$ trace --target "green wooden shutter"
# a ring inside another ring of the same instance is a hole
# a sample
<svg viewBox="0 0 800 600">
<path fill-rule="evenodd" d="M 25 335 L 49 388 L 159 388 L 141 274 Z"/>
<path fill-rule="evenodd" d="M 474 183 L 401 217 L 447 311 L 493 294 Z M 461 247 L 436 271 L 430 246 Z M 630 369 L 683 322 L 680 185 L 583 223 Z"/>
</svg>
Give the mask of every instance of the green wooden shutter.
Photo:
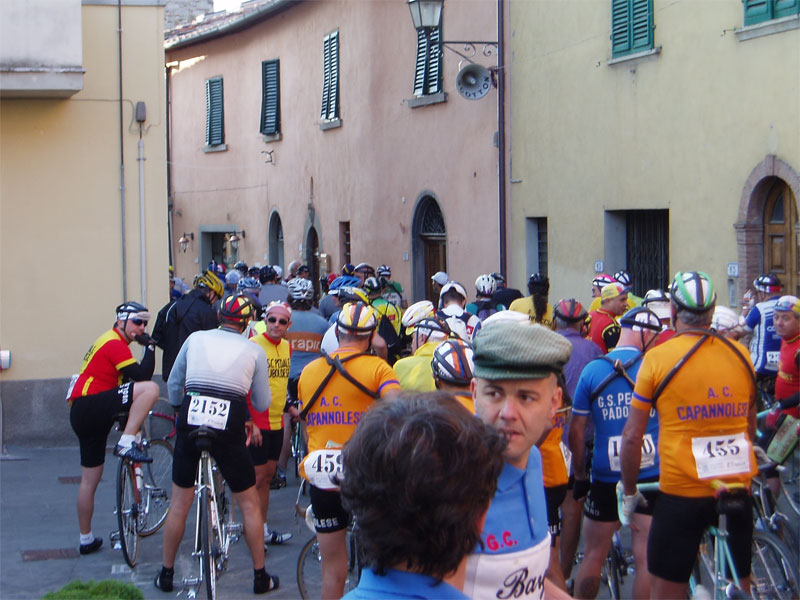
<svg viewBox="0 0 800 600">
<path fill-rule="evenodd" d="M 631 52 L 638 52 L 650 49 L 653 45 L 652 8 L 652 0 L 632 0 Z"/>
<path fill-rule="evenodd" d="M 744 0 L 744 24 L 749 25 L 770 20 L 771 16 L 771 6 L 772 0 Z"/>
<path fill-rule="evenodd" d="M 774 0 L 775 4 L 774 9 L 774 18 L 779 18 L 796 15 L 800 13 L 800 0 Z"/>
<path fill-rule="evenodd" d="M 339 42 L 338 31 L 331 34 L 330 55 L 330 66 L 331 70 L 330 85 L 330 91 L 328 113 L 328 119 L 335 119 L 339 117 Z"/>
<path fill-rule="evenodd" d="M 612 58 L 632 53 L 644 51 L 653 48 L 653 9 L 652 0 L 612 0 L 612 29 L 611 33 L 612 51 Z"/>
<path fill-rule="evenodd" d="M 206 105 L 207 109 L 206 130 L 206 144 L 211 146 L 224 144 L 223 80 L 220 76 L 206 81 Z"/>
<path fill-rule="evenodd" d="M 325 36 L 323 43 L 323 87 L 321 109 L 320 117 L 323 119 L 327 118 L 328 110 L 328 105 L 330 93 L 330 78 L 331 74 L 330 67 L 330 36 Z"/>
<path fill-rule="evenodd" d="M 440 91 L 441 83 L 441 62 L 442 58 L 439 44 L 441 35 L 441 31 L 438 27 L 431 30 L 430 37 L 430 48 L 428 58 L 426 94 L 433 94 Z"/>
<path fill-rule="evenodd" d="M 260 132 L 265 135 L 274 135 L 280 132 L 280 100 L 279 77 L 279 60 L 262 61 L 262 102 Z"/>
<path fill-rule="evenodd" d="M 423 29 L 417 31 L 417 51 L 414 80 L 414 88 L 413 92 L 415 96 L 422 96 L 425 92 L 425 77 L 428 55 L 428 39 Z"/>
<path fill-rule="evenodd" d="M 439 46 L 441 35 L 441 29 L 437 27 L 429 30 L 427 37 L 424 29 L 417 32 L 418 39 L 414 81 L 414 96 L 420 96 L 437 93 L 441 90 L 441 68 L 442 58 Z"/>
<path fill-rule="evenodd" d="M 611 34 L 612 56 L 615 57 L 629 53 L 631 49 L 631 44 L 630 40 L 631 36 L 630 0 L 612 0 L 612 29 Z"/>
</svg>

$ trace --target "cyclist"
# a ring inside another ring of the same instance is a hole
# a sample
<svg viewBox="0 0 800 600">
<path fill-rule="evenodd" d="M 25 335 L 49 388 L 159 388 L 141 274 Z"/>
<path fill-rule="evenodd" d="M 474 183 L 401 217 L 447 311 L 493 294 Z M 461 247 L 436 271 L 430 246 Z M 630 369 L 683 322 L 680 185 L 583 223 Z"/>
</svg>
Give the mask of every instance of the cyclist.
<svg viewBox="0 0 800 600">
<path fill-rule="evenodd" d="M 356 265 L 353 274 L 359 279 L 362 286 L 367 278 L 375 276 L 375 270 L 367 263 L 363 262 Z"/>
<path fill-rule="evenodd" d="M 474 351 L 472 345 L 460 339 L 449 339 L 440 343 L 434 348 L 431 363 L 436 390 L 452 394 L 460 404 L 472 414 L 476 413 L 470 387 L 473 376 L 474 364 L 473 357 Z"/>
<path fill-rule="evenodd" d="M 775 386 L 775 399 L 781 403 L 787 413 L 796 418 L 800 418 L 797 405 L 800 394 L 800 299 L 795 296 L 788 295 L 780 298 L 774 307 L 774 322 L 776 331 L 782 340 L 779 359 L 779 370 Z"/>
<path fill-rule="evenodd" d="M 146 307 L 138 303 L 129 301 L 117 306 L 114 326 L 95 340 L 83 358 L 80 373 L 73 376 L 66 397 L 70 410 L 70 423 L 78 438 L 80 447 L 81 479 L 77 501 L 77 510 L 80 533 L 80 554 L 85 555 L 99 550 L 102 545 L 102 538 L 94 537 L 91 526 L 95 492 L 102 476 L 107 438 L 118 413 L 128 413 L 123 434 L 114 450 L 115 456 L 126 456 L 137 462 L 152 462 L 134 443 L 144 420 L 158 398 L 158 385 L 150 381 L 154 368 L 154 342 L 144 331 L 151 316 Z M 141 363 L 137 363 L 128 347 L 134 340 L 146 347 Z"/>
<path fill-rule="evenodd" d="M 225 276 L 225 280 L 224 287 L 225 291 L 223 295 L 227 296 L 235 292 L 237 288 L 238 283 L 242 278 L 241 272 L 236 269 L 231 269 Z"/>
<path fill-rule="evenodd" d="M 494 492 L 502 466 L 502 438 L 498 433 L 463 410 L 449 394 L 405 396 L 377 406 L 367 413 L 343 452 L 345 475 L 341 488 L 343 502 L 355 514 L 358 524 L 358 543 L 366 564 L 357 588 L 345 597 L 351 600 L 381 598 L 466 599 L 462 592 L 466 556 L 479 543 L 482 520 Z"/>
<path fill-rule="evenodd" d="M 505 306 L 493 300 L 493 295 L 497 288 L 495 279 L 491 275 L 485 274 L 478 277 L 475 282 L 476 294 L 476 300 L 465 307 L 468 312 L 475 315 L 482 321 L 489 316 L 500 310 L 505 310 Z"/>
<path fill-rule="evenodd" d="M 550 286 L 549 279 L 545 274 L 539 273 L 532 273 L 529 279 L 528 286 L 529 296 L 518 299 L 512 302 L 508 309 L 527 314 L 532 322 L 541 324 L 553 330 L 553 310 L 551 305 L 547 302 Z"/>
<path fill-rule="evenodd" d="M 260 305 L 265 306 L 274 301 L 286 302 L 288 297 L 287 288 L 280 284 L 280 278 L 277 272 L 273 266 L 267 265 L 259 269 L 259 280 L 262 285 L 258 298 Z"/>
<path fill-rule="evenodd" d="M 632 289 L 632 279 L 628 271 L 624 270 L 619 270 L 613 275 L 615 281 L 623 285 L 628 290 L 628 310 L 636 306 L 640 306 L 642 304 L 643 298 L 633 294 Z"/>
<path fill-rule="evenodd" d="M 436 390 L 433 371 L 431 365 L 431 359 L 437 346 L 450 335 L 451 331 L 446 321 L 437 317 L 429 317 L 421 320 L 414 325 L 411 346 L 413 355 L 399 360 L 393 365 L 399 382 L 403 390 L 422 392 Z"/>
<path fill-rule="evenodd" d="M 471 341 L 481 326 L 480 319 L 464 309 L 467 298 L 467 294 L 463 286 L 458 282 L 450 281 L 442 287 L 440 295 L 440 308 L 437 312 L 436 316 L 447 321 L 451 331 L 466 341 Z"/>
<path fill-rule="evenodd" d="M 387 345 L 389 363 L 393 364 L 403 348 L 403 340 L 400 335 L 402 313 L 401 309 L 381 297 L 382 286 L 378 278 L 373 276 L 367 278 L 364 283 L 364 290 L 368 296 L 370 304 L 377 314 L 379 321 L 377 331 Z"/>
<path fill-rule="evenodd" d="M 601 571 L 615 532 L 619 527 L 617 508 L 616 484 L 620 477 L 620 454 L 621 434 L 628 416 L 634 381 L 644 354 L 654 346 L 661 329 L 661 322 L 653 312 L 644 307 L 634 307 L 620 319 L 621 330 L 619 342 L 614 350 L 589 363 L 580 376 L 574 399 L 570 438 L 575 478 L 573 494 L 576 500 L 585 499 L 585 516 L 583 522 L 584 555 L 575 578 L 574 594 L 576 598 L 596 598 L 599 588 Z M 647 574 L 646 548 L 655 493 L 648 493 L 649 506 L 638 508 L 633 520 L 632 545 L 636 568 L 632 597 L 645 598 L 649 596 L 650 583 Z M 657 481 L 659 472 L 656 446 L 658 439 L 658 424 L 654 414 L 648 421 L 642 453 L 642 467 L 639 473 L 639 482 Z M 586 427 L 589 420 L 594 424 L 594 450 L 591 468 L 591 484 L 587 476 L 584 457 Z"/>
<path fill-rule="evenodd" d="M 438 271 L 431 277 L 432 285 L 432 290 L 436 297 L 440 297 L 442 288 L 450 281 L 449 277 L 447 273 L 443 271 Z"/>
<path fill-rule="evenodd" d="M 300 376 L 298 391 L 302 407 L 301 415 L 306 421 L 309 454 L 301 464 L 301 473 L 309 482 L 323 468 L 312 454 L 319 449 L 334 452 L 348 441 L 360 419 L 376 399 L 387 397 L 400 389 L 395 373 L 385 361 L 368 353 L 372 339 L 376 335 L 377 318 L 373 309 L 361 301 L 345 304 L 337 319 L 336 329 L 339 345 L 335 351 L 309 363 Z M 312 483 L 309 492 L 321 558 L 323 598 L 338 598 L 342 596 L 347 572 L 346 528 L 350 517 L 342 506 L 340 495 L 333 484 L 320 487 Z"/>
<path fill-rule="evenodd" d="M 241 278 L 247 276 L 248 272 L 248 266 L 245 261 L 239 260 L 233 266 L 233 270 L 237 270 L 240 274 Z"/>
<path fill-rule="evenodd" d="M 249 398 L 248 403 L 251 421 L 251 442 L 248 448 L 255 469 L 256 487 L 264 520 L 264 543 L 281 544 L 292 538 L 292 534 L 269 530 L 267 518 L 270 498 L 270 485 L 275 475 L 284 440 L 284 414 L 288 408 L 286 403 L 291 357 L 291 345 L 286 339 L 286 333 L 292 322 L 292 311 L 288 304 L 281 302 L 272 302 L 265 309 L 266 331 L 249 339 L 263 350 L 267 359 L 268 369 L 268 378 L 272 399 L 268 412 L 255 411 Z"/>
<path fill-rule="evenodd" d="M 382 284 L 383 288 L 382 297 L 400 309 L 404 309 L 408 307 L 407 300 L 402 285 L 397 281 L 391 280 L 391 268 L 384 264 L 379 266 L 376 272 Z"/>
<path fill-rule="evenodd" d="M 542 594 L 555 598 L 568 598 L 567 594 L 545 579 L 550 553 L 550 548 L 540 452 L 535 446 L 548 432 L 562 400 L 562 391 L 556 380 L 571 352 L 571 346 L 564 338 L 546 327 L 501 320 L 486 325 L 474 338 L 474 377 L 471 388 L 477 414 L 483 422 L 496 428 L 508 440 L 503 455 L 505 462 L 482 532 L 483 545 L 475 549 L 468 559 L 464 593 L 473 598 L 541 598 Z"/>
<path fill-rule="evenodd" d="M 267 411 L 271 401 L 267 360 L 264 352 L 241 335 L 255 314 L 255 307 L 247 295 L 236 294 L 227 298 L 219 310 L 219 329 L 195 332 L 180 349 L 168 382 L 169 400 L 174 407 L 179 407 L 172 476 L 173 482 L 170 509 L 164 526 L 163 543 L 163 565 L 155 580 L 156 587 L 165 592 L 172 591 L 175 558 L 184 533 L 186 520 L 195 494 L 194 485 L 200 454 L 189 434 L 199 426 L 204 425 L 216 431 L 216 437 L 212 439 L 210 452 L 233 494 L 242 514 L 245 538 L 251 554 L 254 570 L 254 593 L 260 594 L 276 589 L 279 585 L 278 578 L 267 573 L 264 567 L 263 519 L 255 484 L 255 474 L 246 444 L 245 424 L 248 418 L 248 393 L 253 407 L 258 412 Z M 224 411 L 226 415 L 224 425 L 213 418 Z"/>
<path fill-rule="evenodd" d="M 496 283 L 496 290 L 492 297 L 494 301 L 508 308 L 515 299 L 522 298 L 522 294 L 518 289 L 506 287 L 506 278 L 499 272 L 494 272 L 490 274 Z"/>
<path fill-rule="evenodd" d="M 671 325 L 671 308 L 669 295 L 661 289 L 653 289 L 646 292 L 641 304 L 657 315 L 662 324 L 662 333 L 657 337 L 656 345 L 660 345 L 673 337 L 675 332 Z"/>
<path fill-rule="evenodd" d="M 600 307 L 600 297 L 602 288 L 610 283 L 615 283 L 616 280 L 610 275 L 603 273 L 598 273 L 592 280 L 591 292 L 592 300 L 589 307 L 589 313 Z"/>
<path fill-rule="evenodd" d="M 642 498 L 636 487 L 641 465 L 643 440 L 653 408 L 658 415 L 660 472 L 658 500 L 655 504 L 648 544 L 648 570 L 651 576 L 651 598 L 684 598 L 703 530 L 718 521 L 714 491 L 709 482 L 714 479 L 743 484 L 749 488 L 751 478 L 757 471 L 752 445 L 755 434 L 755 401 L 754 374 L 746 348 L 737 342 L 714 336 L 709 329 L 715 307 L 716 295 L 710 278 L 704 272 L 678 272 L 670 288 L 673 318 L 677 333 L 672 339 L 647 353 L 638 372 L 629 417 L 622 434 L 621 477 L 624 487 L 623 510 L 629 515 Z M 728 515 L 728 542 L 737 571 L 746 588 L 750 572 L 753 520 L 749 499 L 742 512 Z"/>
<path fill-rule="evenodd" d="M 774 390 L 775 380 L 778 369 L 778 360 L 781 344 L 781 337 L 776 333 L 773 321 L 774 308 L 779 299 L 782 286 L 781 281 L 773 274 L 769 273 L 760 276 L 754 280 L 753 285 L 756 291 L 755 306 L 748 312 L 744 325 L 744 330 L 748 333 L 753 332 L 750 344 L 750 353 L 759 383 L 770 393 Z"/>
<path fill-rule="evenodd" d="M 609 283 L 601 289 L 601 308 L 590 312 L 590 318 L 589 337 L 601 350 L 605 354 L 616 346 L 620 331 L 618 319 L 627 309 L 627 293 L 622 285 L 618 283 Z"/>
</svg>

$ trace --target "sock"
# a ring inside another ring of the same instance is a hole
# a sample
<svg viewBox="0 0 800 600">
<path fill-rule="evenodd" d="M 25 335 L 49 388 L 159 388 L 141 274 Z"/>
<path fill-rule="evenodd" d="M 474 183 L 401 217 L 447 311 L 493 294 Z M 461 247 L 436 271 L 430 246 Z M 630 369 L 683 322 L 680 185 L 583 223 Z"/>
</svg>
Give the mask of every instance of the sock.
<svg viewBox="0 0 800 600">
<path fill-rule="evenodd" d="M 122 434 L 118 443 L 122 448 L 130 448 L 135 440 L 135 436 L 130 434 Z"/>
<path fill-rule="evenodd" d="M 87 534 L 80 534 L 80 544 L 82 545 L 86 545 L 91 543 L 94 541 L 94 537 L 92 531 L 90 530 L 91 531 Z"/>
<path fill-rule="evenodd" d="M 264 528 L 264 536 L 266 537 L 270 535 L 270 531 L 268 527 L 268 525 L 265 521 Z"/>
</svg>

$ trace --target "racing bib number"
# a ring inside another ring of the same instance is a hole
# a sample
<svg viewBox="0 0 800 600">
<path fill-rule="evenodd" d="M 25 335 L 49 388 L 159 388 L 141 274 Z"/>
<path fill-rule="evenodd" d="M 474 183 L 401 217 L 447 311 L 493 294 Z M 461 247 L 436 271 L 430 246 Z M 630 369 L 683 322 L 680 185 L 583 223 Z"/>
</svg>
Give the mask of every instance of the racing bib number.
<svg viewBox="0 0 800 600">
<path fill-rule="evenodd" d="M 310 453 L 304 462 L 304 467 L 307 480 L 313 485 L 321 489 L 328 490 L 339 490 L 339 485 L 334 481 L 343 475 L 341 448 L 328 448 L 314 451 Z"/>
<path fill-rule="evenodd" d="M 692 451 L 695 459 L 698 478 L 702 479 L 722 476 L 748 473 L 750 469 L 750 444 L 743 433 L 734 434 L 692 438 Z"/>
<path fill-rule="evenodd" d="M 206 426 L 214 429 L 225 430 L 230 412 L 230 401 L 201 395 L 191 396 L 187 418 L 187 424 L 197 426 Z"/>
<path fill-rule="evenodd" d="M 654 465 L 655 461 L 656 447 L 651 434 L 645 434 L 643 438 L 642 444 L 640 468 L 643 469 Z M 608 449 L 609 467 L 611 471 L 621 472 L 621 461 L 620 457 L 621 445 L 621 436 L 613 436 L 609 438 Z"/>
<path fill-rule="evenodd" d="M 75 385 L 79 377 L 79 374 L 74 374 L 71 378 L 66 394 L 66 400 L 69 400 L 72 394 Z"/>
<path fill-rule="evenodd" d="M 777 367 L 779 362 L 779 351 L 767 351 L 766 354 L 766 360 L 768 365 L 771 366 Z"/>
<path fill-rule="evenodd" d="M 559 443 L 562 455 L 565 465 L 567 474 L 569 474 L 571 469 L 572 452 L 570 450 L 563 442 Z"/>
</svg>

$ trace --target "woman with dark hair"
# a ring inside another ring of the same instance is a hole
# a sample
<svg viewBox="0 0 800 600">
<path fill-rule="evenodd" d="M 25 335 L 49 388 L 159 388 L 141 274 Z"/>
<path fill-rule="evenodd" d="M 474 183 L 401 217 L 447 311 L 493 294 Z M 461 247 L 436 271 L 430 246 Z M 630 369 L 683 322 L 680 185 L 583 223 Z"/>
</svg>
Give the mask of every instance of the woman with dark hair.
<svg viewBox="0 0 800 600">
<path fill-rule="evenodd" d="M 528 314 L 532 322 L 538 323 L 554 330 L 553 308 L 548 302 L 548 297 L 550 285 L 547 275 L 540 273 L 535 273 L 530 276 L 528 283 L 528 289 L 530 296 L 520 298 L 512 302 L 508 309 L 523 313 Z"/>
</svg>

